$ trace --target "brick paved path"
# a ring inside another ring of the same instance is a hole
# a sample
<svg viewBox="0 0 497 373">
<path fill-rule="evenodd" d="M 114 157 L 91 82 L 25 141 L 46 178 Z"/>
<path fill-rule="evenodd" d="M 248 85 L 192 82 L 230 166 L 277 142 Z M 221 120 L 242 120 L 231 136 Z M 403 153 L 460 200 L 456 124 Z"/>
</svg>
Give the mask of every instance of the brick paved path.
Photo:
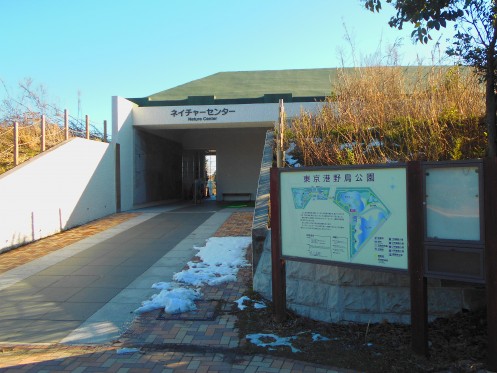
<svg viewBox="0 0 497 373">
<path fill-rule="evenodd" d="M 239 339 L 236 327 L 236 315 L 231 311 L 235 300 L 239 299 L 251 284 L 251 269 L 240 269 L 236 282 L 229 283 L 218 286 L 206 286 L 202 288 L 203 300 L 198 303 L 198 312 L 172 317 L 158 310 L 139 315 L 118 341 L 110 346 L 71 346 L 59 344 L 53 345 L 10 345 L 0 344 L 0 372 L 164 372 L 339 372 L 326 367 L 284 358 L 257 355 L 247 356 L 237 353 L 237 348 L 247 342 Z M 134 216 L 133 214 L 118 214 L 37 242 L 28 246 L 35 247 L 36 255 L 41 256 L 69 244 L 70 240 L 78 240 L 95 233 L 97 229 L 106 229 Z M 247 236 L 251 234 L 252 212 L 235 212 L 214 235 L 219 237 L 228 236 Z M 12 268 L 34 258 L 30 252 L 27 256 L 28 247 L 23 247 L 0 255 L 0 268 Z"/>
<path fill-rule="evenodd" d="M 0 254 L 0 274 L 20 265 L 41 257 L 78 241 L 84 238 L 106 230 L 134 217 L 138 216 L 140 213 L 119 213 L 89 223 L 39 240 L 10 251 L 5 252 Z"/>
</svg>

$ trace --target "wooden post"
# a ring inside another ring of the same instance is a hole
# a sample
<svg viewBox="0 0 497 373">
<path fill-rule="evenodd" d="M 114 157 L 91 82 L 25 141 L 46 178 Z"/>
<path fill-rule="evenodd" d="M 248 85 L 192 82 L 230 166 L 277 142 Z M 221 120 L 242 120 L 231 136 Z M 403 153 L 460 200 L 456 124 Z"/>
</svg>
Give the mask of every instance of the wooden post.
<svg viewBox="0 0 497 373">
<path fill-rule="evenodd" d="M 87 115 L 85 116 L 86 120 L 86 139 L 90 139 L 90 135 L 89 124 L 90 123 L 89 120 L 89 116 Z"/>
<path fill-rule="evenodd" d="M 13 132 L 14 150 L 14 166 L 17 166 L 19 163 L 19 131 L 18 126 L 19 128 L 18 122 L 14 122 Z"/>
<path fill-rule="evenodd" d="M 272 269 L 272 295 L 275 321 L 280 322 L 284 321 L 286 317 L 286 273 L 285 262 L 281 257 L 280 217 L 279 203 L 280 205 L 279 196 L 280 190 L 278 168 L 273 167 L 270 171 L 270 196 L 271 218 L 271 247 Z"/>
<path fill-rule="evenodd" d="M 283 99 L 279 99 L 279 117 L 278 122 L 276 126 L 276 133 L 277 137 L 276 140 L 277 144 L 276 149 L 276 164 L 278 168 L 283 167 L 284 161 L 284 134 L 283 136 L 284 130 L 284 112 Z"/>
<path fill-rule="evenodd" d="M 495 228 L 497 223 L 497 199 L 496 195 L 497 187 L 497 158 L 485 158 L 484 179 L 484 202 L 485 246 L 485 265 L 486 287 L 487 313 L 487 336 L 488 340 L 487 349 L 487 369 L 494 372 L 497 371 L 497 271 L 494 269 L 497 262 L 497 233 Z"/>
<path fill-rule="evenodd" d="M 427 295 L 427 281 L 424 275 L 424 233 L 423 190 L 423 178 L 421 164 L 417 161 L 408 162 L 407 169 L 407 180 L 408 244 L 409 250 L 408 255 L 410 280 L 411 314 L 412 348 L 415 353 L 428 357 L 428 318 Z"/>
<path fill-rule="evenodd" d="M 276 167 L 280 168 L 281 166 L 282 168 L 281 151 L 281 147 L 280 138 L 281 134 L 279 124 L 279 122 L 275 124 L 276 128 Z"/>
<path fill-rule="evenodd" d="M 42 115 L 41 118 L 41 136 L 40 140 L 41 146 L 41 152 L 44 152 L 46 148 L 45 140 L 46 132 L 45 119 L 45 115 Z"/>
<path fill-rule="evenodd" d="M 103 126 L 104 128 L 104 142 L 108 142 L 107 125 L 107 120 L 104 120 Z"/>
<path fill-rule="evenodd" d="M 120 145 L 121 144 L 117 143 L 115 149 L 115 183 L 116 205 L 116 212 L 121 212 L 121 172 L 120 149 Z"/>
<path fill-rule="evenodd" d="M 281 166 L 278 167 L 282 167 L 284 166 L 285 158 L 284 139 L 285 123 L 284 103 L 283 99 L 279 99 L 279 115 L 280 141 L 280 149 L 281 153 L 280 157 L 281 161 Z"/>
<path fill-rule="evenodd" d="M 64 124 L 65 136 L 65 140 L 68 140 L 69 138 L 69 126 L 68 111 L 66 108 L 64 111 Z"/>
</svg>

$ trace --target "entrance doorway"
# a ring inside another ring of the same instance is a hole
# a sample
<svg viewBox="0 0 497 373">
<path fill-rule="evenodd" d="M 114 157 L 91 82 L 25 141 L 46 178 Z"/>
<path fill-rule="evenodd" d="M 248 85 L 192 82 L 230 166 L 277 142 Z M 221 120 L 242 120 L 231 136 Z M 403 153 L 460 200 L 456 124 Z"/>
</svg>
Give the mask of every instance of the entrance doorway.
<svg viewBox="0 0 497 373">
<path fill-rule="evenodd" d="M 216 186 L 216 150 L 184 150 L 182 158 L 182 186 L 183 198 L 186 200 L 190 200 L 197 204 L 203 202 L 201 201 L 207 198 L 211 198 L 213 191 L 215 200 Z"/>
<path fill-rule="evenodd" d="M 216 158 L 216 151 L 210 151 L 206 156 L 207 183 L 206 196 L 212 200 L 216 200 L 217 193 L 216 178 L 217 173 L 216 172 L 216 165 L 217 167 Z"/>
</svg>

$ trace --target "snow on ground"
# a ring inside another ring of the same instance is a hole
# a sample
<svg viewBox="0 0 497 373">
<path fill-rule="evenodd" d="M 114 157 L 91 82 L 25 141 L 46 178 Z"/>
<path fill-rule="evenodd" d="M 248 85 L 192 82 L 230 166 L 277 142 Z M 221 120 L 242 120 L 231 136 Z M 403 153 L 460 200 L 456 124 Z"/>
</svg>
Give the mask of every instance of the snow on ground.
<svg viewBox="0 0 497 373">
<path fill-rule="evenodd" d="M 234 302 L 237 303 L 238 307 L 241 310 L 243 310 L 248 306 L 243 303 L 247 302 L 253 302 L 253 307 L 256 309 L 260 309 L 265 308 L 268 306 L 262 301 L 255 301 L 251 299 L 247 296 L 243 296 Z"/>
<path fill-rule="evenodd" d="M 202 261 L 198 262 L 191 261 L 187 263 L 188 269 L 175 274 L 172 278 L 176 281 L 195 286 L 209 285 L 213 286 L 221 284 L 225 282 L 236 281 L 237 274 L 240 267 L 245 267 L 249 265 L 245 258 L 246 249 L 251 242 L 251 237 L 212 237 L 207 240 L 205 247 L 193 247 L 200 251 L 197 255 Z"/>
<path fill-rule="evenodd" d="M 248 334 L 246 337 L 250 342 L 258 346 L 263 347 L 269 347 L 286 346 L 290 347 L 291 351 L 295 353 L 300 352 L 302 351 L 294 347 L 290 342 L 298 337 L 293 336 L 287 337 L 280 337 L 274 334 L 266 334 L 258 333 L 256 334 Z M 272 340 L 269 342 L 265 342 L 262 340 Z"/>
<path fill-rule="evenodd" d="M 289 148 L 285 151 L 285 159 L 286 163 L 290 165 L 292 167 L 300 167 L 301 165 L 299 164 L 297 159 L 290 155 L 293 150 L 295 150 L 296 145 L 293 141 L 289 144 Z"/>
<path fill-rule="evenodd" d="M 327 337 L 321 335 L 317 333 L 312 333 L 312 338 L 313 342 L 325 341 L 329 341 L 331 340 Z"/>
<path fill-rule="evenodd" d="M 153 284 L 152 288 L 160 290 L 160 294 L 155 294 L 148 300 L 142 302 L 142 306 L 135 310 L 137 314 L 163 308 L 167 313 L 174 314 L 196 310 L 194 301 L 200 299 L 202 295 L 200 288 L 205 285 L 216 285 L 235 280 L 240 267 L 245 267 L 250 265 L 245 258 L 247 249 L 251 242 L 251 237 L 210 237 L 204 247 L 193 247 L 199 251 L 197 255 L 202 262 L 191 261 L 187 263 L 189 268 L 177 273 L 173 277 L 174 282 L 160 282 Z"/>
<path fill-rule="evenodd" d="M 286 346 L 290 347 L 291 351 L 294 353 L 302 351 L 293 346 L 291 341 L 297 339 L 297 336 L 281 337 L 275 334 L 268 334 L 258 333 L 256 334 L 250 334 L 246 335 L 246 339 L 247 339 L 252 343 L 260 347 L 269 347 L 269 350 L 271 350 L 278 346 Z M 324 342 L 331 340 L 327 337 L 323 336 L 318 333 L 311 333 L 313 342 Z"/>
</svg>

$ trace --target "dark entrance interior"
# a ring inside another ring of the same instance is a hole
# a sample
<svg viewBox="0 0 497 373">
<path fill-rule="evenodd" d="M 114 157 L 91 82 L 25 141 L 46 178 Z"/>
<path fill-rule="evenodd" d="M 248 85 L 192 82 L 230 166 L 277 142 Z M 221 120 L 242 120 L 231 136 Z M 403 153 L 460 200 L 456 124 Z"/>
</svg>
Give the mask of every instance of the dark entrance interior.
<svg viewBox="0 0 497 373">
<path fill-rule="evenodd" d="M 206 199 L 215 199 L 216 183 L 216 150 L 184 150 L 182 158 L 182 195 L 184 200 L 191 200 L 195 203 L 200 203 Z"/>
</svg>

